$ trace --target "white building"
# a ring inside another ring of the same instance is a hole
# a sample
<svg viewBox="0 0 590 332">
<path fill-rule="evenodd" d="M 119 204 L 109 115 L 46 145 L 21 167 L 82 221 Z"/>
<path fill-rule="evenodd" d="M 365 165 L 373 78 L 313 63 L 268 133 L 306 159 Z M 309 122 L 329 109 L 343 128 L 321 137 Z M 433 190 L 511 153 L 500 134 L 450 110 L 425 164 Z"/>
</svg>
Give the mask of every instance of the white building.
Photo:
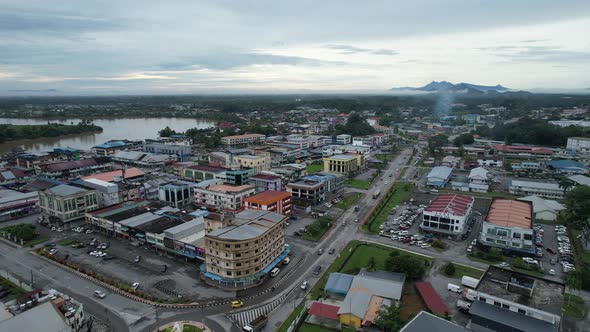
<svg viewBox="0 0 590 332">
<path fill-rule="evenodd" d="M 95 189 L 97 195 L 99 206 L 107 206 L 119 203 L 119 189 L 117 184 L 93 178 L 89 178 L 87 179 L 79 179 L 81 185 Z"/>
<path fill-rule="evenodd" d="M 271 159 L 270 155 L 237 155 L 233 156 L 233 160 L 239 164 L 243 168 L 250 168 L 254 169 L 256 174 L 260 173 L 262 171 L 270 170 L 271 164 Z"/>
<path fill-rule="evenodd" d="M 496 167 L 499 168 L 503 167 L 503 162 L 502 160 L 486 159 L 479 159 L 477 160 L 478 166 L 492 167 Z"/>
<path fill-rule="evenodd" d="M 360 137 L 354 137 L 352 143 L 352 145 L 357 146 L 367 146 L 371 147 L 376 145 L 376 141 L 374 137 L 370 136 L 362 136 Z"/>
<path fill-rule="evenodd" d="M 530 196 L 519 198 L 516 200 L 531 202 L 533 206 L 533 211 L 535 219 L 538 220 L 555 221 L 559 212 L 560 211 L 565 209 L 565 206 L 554 200 L 549 200 L 538 197 L 533 195 L 534 196 Z"/>
<path fill-rule="evenodd" d="M 351 144 L 352 140 L 351 139 L 351 135 L 343 134 L 336 136 L 336 144 L 340 145 L 344 145 Z"/>
<path fill-rule="evenodd" d="M 502 249 L 516 251 L 531 254 L 535 254 L 535 249 L 533 245 L 533 231 L 532 227 L 533 219 L 533 211 L 531 202 L 502 199 L 493 200 L 489 210 L 482 224 L 482 228 L 479 237 L 479 242 L 486 246 L 495 247 Z"/>
<path fill-rule="evenodd" d="M 237 145 L 246 145 L 253 144 L 264 143 L 265 139 L 265 135 L 257 134 L 244 134 L 242 135 L 226 136 L 221 138 L 221 144 L 232 146 Z"/>
<path fill-rule="evenodd" d="M 469 187 L 470 191 L 475 192 L 479 192 L 484 193 L 489 190 L 489 182 L 488 171 L 482 167 L 478 167 L 471 170 L 469 176 Z"/>
<path fill-rule="evenodd" d="M 437 196 L 423 212 L 420 228 L 425 231 L 449 234 L 454 235 L 460 235 L 466 233 L 468 228 L 468 221 L 472 212 L 474 202 L 474 198 L 469 196 L 454 194 L 442 194 Z"/>
<path fill-rule="evenodd" d="M 590 138 L 576 137 L 570 137 L 567 141 L 566 149 L 581 153 L 590 153 Z"/>
<path fill-rule="evenodd" d="M 239 211 L 244 208 L 243 199 L 255 194 L 255 187 L 248 185 L 235 186 L 225 185 L 212 185 L 202 188 L 194 187 L 194 200 L 197 205 L 202 205 L 230 211 Z"/>
<path fill-rule="evenodd" d="M 553 198 L 562 199 L 564 195 L 564 189 L 560 187 L 558 183 L 550 182 L 539 182 L 516 180 L 511 180 L 509 184 L 509 193 L 517 195 L 533 195 L 546 197 Z"/>
</svg>

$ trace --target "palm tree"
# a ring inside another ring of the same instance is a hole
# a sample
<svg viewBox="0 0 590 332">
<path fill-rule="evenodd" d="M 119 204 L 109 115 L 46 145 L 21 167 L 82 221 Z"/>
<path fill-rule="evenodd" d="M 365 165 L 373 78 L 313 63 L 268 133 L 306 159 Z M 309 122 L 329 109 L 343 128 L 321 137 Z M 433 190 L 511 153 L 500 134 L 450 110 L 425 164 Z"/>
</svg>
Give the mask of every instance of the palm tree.
<svg viewBox="0 0 590 332">
<path fill-rule="evenodd" d="M 575 184 L 573 181 L 566 177 L 562 176 L 559 180 L 559 187 L 562 188 L 564 194 L 565 196 L 566 192 L 570 190 Z"/>
</svg>

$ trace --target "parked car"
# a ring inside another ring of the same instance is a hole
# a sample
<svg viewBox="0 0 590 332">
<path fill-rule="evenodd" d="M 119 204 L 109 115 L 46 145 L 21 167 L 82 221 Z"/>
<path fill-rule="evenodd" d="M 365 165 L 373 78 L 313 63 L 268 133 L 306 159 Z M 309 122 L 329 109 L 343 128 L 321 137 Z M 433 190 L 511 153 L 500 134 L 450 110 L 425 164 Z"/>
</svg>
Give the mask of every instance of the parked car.
<svg viewBox="0 0 590 332">
<path fill-rule="evenodd" d="M 335 248 L 331 248 L 328 253 L 330 254 L 334 254 L 335 252 Z"/>
<path fill-rule="evenodd" d="M 104 299 L 106 296 L 107 295 L 103 292 L 99 290 L 95 290 L 94 293 L 94 297 L 101 298 L 99 299 Z"/>
<path fill-rule="evenodd" d="M 538 263 L 538 261 L 529 257 L 523 257 L 522 260 L 527 263 L 530 264 L 537 265 Z"/>
<path fill-rule="evenodd" d="M 138 282 L 134 282 L 131 286 L 131 287 L 133 290 L 137 290 L 140 286 L 140 283 Z"/>
<path fill-rule="evenodd" d="M 303 290 L 306 290 L 309 286 L 310 283 L 308 281 L 304 281 L 301 286 L 302 291 Z"/>
</svg>

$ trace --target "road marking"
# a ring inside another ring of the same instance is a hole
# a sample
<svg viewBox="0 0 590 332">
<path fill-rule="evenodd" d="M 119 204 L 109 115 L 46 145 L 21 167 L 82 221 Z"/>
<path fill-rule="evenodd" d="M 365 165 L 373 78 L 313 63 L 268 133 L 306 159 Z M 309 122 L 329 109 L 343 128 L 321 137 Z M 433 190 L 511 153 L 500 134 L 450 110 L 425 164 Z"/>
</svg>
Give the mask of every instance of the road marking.
<svg viewBox="0 0 590 332">
<path fill-rule="evenodd" d="M 291 293 L 291 291 L 282 295 L 278 298 L 271 302 L 267 304 L 244 311 L 227 315 L 228 318 L 236 324 L 240 328 L 251 322 L 258 317 L 263 315 L 267 316 L 285 300 Z"/>
</svg>

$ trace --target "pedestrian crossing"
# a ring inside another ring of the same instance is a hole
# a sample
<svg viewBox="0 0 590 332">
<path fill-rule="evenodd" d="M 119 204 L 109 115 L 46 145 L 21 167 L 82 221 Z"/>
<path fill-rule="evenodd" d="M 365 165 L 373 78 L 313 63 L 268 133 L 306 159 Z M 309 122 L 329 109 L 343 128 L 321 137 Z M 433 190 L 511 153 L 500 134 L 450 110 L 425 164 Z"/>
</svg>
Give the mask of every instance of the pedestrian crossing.
<svg viewBox="0 0 590 332">
<path fill-rule="evenodd" d="M 266 304 L 259 307 L 236 313 L 228 315 L 228 318 L 234 322 L 237 326 L 242 327 L 251 322 L 258 317 L 262 315 L 268 315 L 283 302 L 290 293 L 289 292 L 271 302 Z"/>
</svg>

